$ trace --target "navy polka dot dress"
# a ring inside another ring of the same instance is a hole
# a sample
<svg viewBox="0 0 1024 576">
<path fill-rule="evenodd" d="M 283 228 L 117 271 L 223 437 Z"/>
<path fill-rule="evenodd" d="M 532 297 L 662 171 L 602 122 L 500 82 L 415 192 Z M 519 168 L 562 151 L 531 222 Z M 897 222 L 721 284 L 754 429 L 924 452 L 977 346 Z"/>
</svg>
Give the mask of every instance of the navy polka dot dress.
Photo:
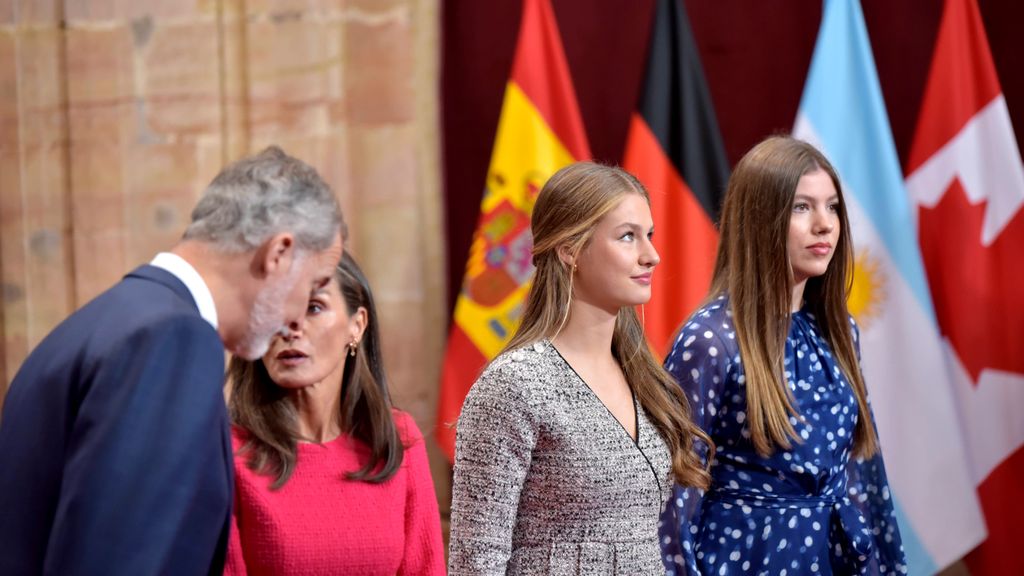
<svg viewBox="0 0 1024 576">
<path fill-rule="evenodd" d="M 880 454 L 862 462 L 851 457 L 859 406 L 812 314 L 802 310 L 793 314 L 784 357 L 785 376 L 804 422 L 789 418 L 801 441 L 788 450 L 778 449 L 768 458 L 756 454 L 747 425 L 745 379 L 727 297 L 723 296 L 695 312 L 682 327 L 664 366 L 674 375 L 690 401 L 695 422 L 711 436 L 718 449 L 711 469 L 713 486 L 706 492 L 677 487 L 663 514 L 660 534 L 668 573 L 724 576 L 732 574 L 806 575 L 851 574 L 888 575 L 906 573 L 906 563 Z M 859 333 L 853 325 L 855 343 Z"/>
</svg>

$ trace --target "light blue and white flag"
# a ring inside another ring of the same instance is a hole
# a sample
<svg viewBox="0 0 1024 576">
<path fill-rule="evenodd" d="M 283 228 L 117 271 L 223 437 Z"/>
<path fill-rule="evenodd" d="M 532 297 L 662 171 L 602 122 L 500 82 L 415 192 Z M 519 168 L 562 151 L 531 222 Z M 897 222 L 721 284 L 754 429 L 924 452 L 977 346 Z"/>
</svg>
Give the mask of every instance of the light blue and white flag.
<svg viewBox="0 0 1024 576">
<path fill-rule="evenodd" d="M 855 243 L 854 289 L 849 306 L 861 329 L 862 365 L 876 419 L 885 463 L 894 497 L 910 574 L 931 574 L 957 560 L 985 537 L 984 524 L 970 475 L 927 282 L 916 238 L 915 220 L 904 183 L 861 9 L 857 0 L 825 0 L 823 18 L 793 135 L 815 145 L 832 161 L 841 179 Z"/>
</svg>

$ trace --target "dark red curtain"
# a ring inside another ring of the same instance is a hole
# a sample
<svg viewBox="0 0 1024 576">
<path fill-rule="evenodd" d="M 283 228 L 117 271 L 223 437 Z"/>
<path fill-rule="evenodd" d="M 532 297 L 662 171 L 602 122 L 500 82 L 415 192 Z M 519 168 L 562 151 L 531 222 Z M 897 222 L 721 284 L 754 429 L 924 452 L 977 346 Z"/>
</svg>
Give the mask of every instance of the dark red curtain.
<svg viewBox="0 0 1024 576">
<path fill-rule="evenodd" d="M 768 134 L 789 131 L 793 125 L 821 17 L 821 0 L 750 2 L 746 0 L 692 0 L 685 3 L 700 52 L 730 164 L 735 162 L 748 148 Z M 442 91 L 449 309 L 459 289 L 472 232 L 475 225 L 505 85 L 511 65 L 522 0 L 444 0 Z M 628 124 L 639 91 L 654 0 L 552 0 L 594 158 L 607 162 L 621 162 Z M 938 0 L 861 0 L 900 160 L 905 161 L 913 134 L 942 7 Z M 1024 35 L 1018 30 L 1024 19 L 1024 4 L 1012 0 L 978 0 L 995 62 L 1019 142 L 1024 134 L 1024 68 L 1013 65 L 1014 55 L 1024 54 Z"/>
</svg>

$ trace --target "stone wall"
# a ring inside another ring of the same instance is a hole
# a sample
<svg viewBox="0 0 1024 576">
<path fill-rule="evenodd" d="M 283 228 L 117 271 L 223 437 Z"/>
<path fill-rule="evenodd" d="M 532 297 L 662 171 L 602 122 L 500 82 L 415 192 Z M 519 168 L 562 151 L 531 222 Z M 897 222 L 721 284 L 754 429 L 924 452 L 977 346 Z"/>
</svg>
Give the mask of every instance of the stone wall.
<svg viewBox="0 0 1024 576">
<path fill-rule="evenodd" d="M 179 238 L 202 188 L 225 163 L 274 143 L 315 166 L 337 192 L 350 224 L 350 247 L 373 283 L 381 316 L 386 358 L 396 404 L 412 413 L 427 435 L 431 431 L 445 326 L 438 118 L 439 0 L 1 0 L 0 5 L 0 289 L 0 401 L 26 353 L 65 316 Z M 439 494 L 447 494 L 447 468 L 433 451 Z"/>
</svg>

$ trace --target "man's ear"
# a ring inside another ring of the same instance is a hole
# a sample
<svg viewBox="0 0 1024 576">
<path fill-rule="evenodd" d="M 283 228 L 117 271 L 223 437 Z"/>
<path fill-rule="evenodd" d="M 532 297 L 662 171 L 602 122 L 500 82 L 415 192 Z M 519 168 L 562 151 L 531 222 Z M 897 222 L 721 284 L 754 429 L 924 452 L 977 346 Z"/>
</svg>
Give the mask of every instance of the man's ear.
<svg viewBox="0 0 1024 576">
<path fill-rule="evenodd" d="M 278 277 L 289 273 L 293 263 L 296 250 L 294 236 L 290 233 L 284 232 L 273 235 L 257 248 L 253 264 L 258 267 L 257 275 L 261 277 Z"/>
</svg>

